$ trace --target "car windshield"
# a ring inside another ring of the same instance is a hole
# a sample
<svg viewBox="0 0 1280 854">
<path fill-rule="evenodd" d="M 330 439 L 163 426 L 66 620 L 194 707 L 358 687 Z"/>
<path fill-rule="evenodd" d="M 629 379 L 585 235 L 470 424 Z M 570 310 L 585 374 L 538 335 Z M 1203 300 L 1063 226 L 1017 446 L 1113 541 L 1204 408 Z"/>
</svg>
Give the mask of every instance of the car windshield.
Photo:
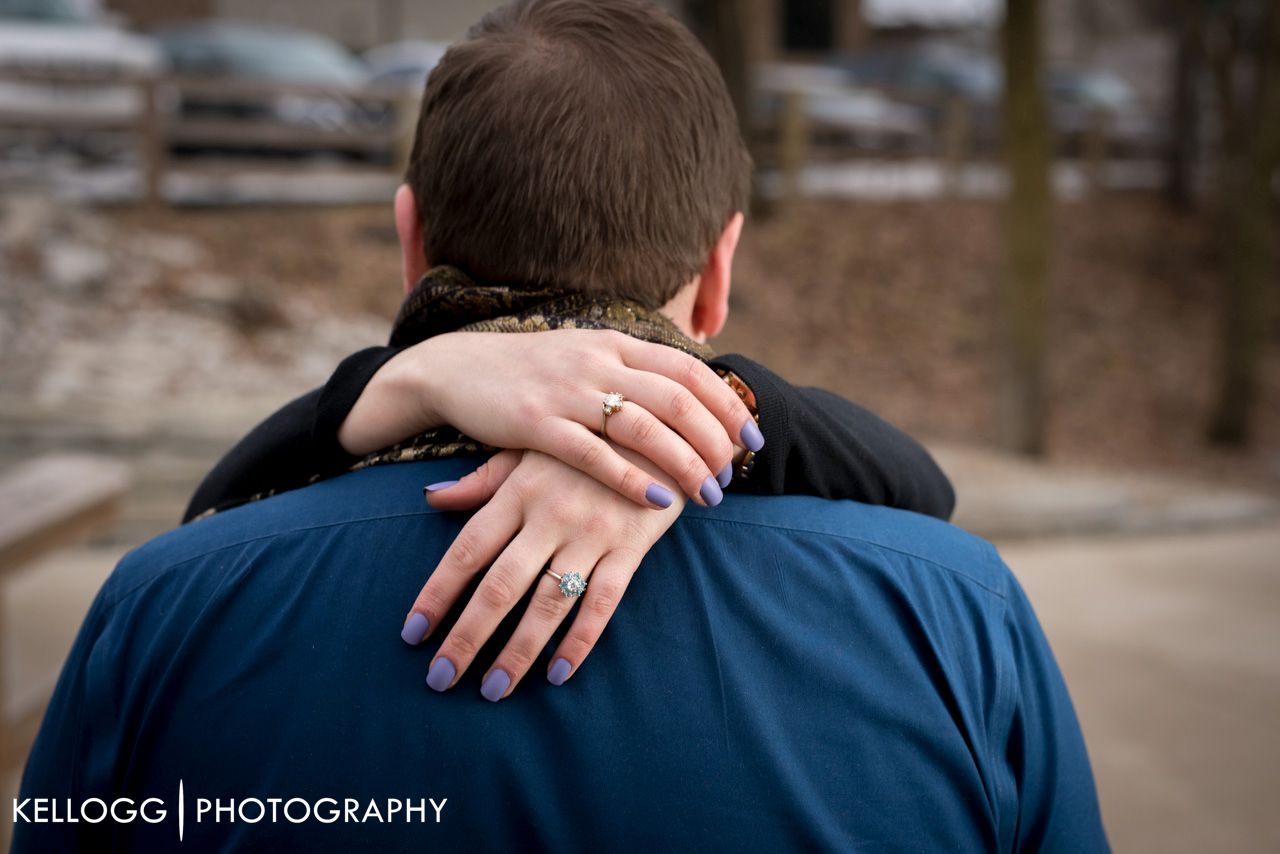
<svg viewBox="0 0 1280 854">
<path fill-rule="evenodd" d="M 186 70 L 207 70 L 187 61 L 191 57 L 216 57 L 217 66 L 224 72 L 253 78 L 283 81 L 354 85 L 361 82 L 366 72 L 362 62 L 341 47 L 323 38 L 302 33 L 236 27 L 206 31 L 185 31 L 161 36 L 178 66 L 193 66 Z"/>
<path fill-rule="evenodd" d="M 14 19 L 47 22 L 82 22 L 90 18 L 74 0 L 0 0 L 0 19 Z"/>
</svg>

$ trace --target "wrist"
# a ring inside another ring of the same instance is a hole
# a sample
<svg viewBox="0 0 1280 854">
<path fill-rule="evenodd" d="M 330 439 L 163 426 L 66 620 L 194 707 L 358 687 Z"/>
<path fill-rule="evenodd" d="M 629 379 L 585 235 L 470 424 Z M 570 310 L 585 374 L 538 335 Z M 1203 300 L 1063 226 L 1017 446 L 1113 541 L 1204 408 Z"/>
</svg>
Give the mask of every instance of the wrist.
<svg viewBox="0 0 1280 854">
<path fill-rule="evenodd" d="M 435 339 L 430 339 L 401 352 L 388 361 L 372 376 L 339 429 L 338 440 L 346 452 L 359 456 L 384 448 L 424 431 L 444 424 L 440 396 L 447 383 L 439 379 L 443 367 L 436 359 Z"/>
<path fill-rule="evenodd" d="M 398 402 L 401 416 L 413 431 L 400 439 L 450 423 L 448 393 L 459 384 L 457 378 L 449 379 L 453 375 L 449 358 L 450 344 L 457 339 L 458 333 L 447 333 L 429 338 L 410 348 L 387 365 L 391 370 L 386 379 L 386 392 L 390 398 Z"/>
</svg>

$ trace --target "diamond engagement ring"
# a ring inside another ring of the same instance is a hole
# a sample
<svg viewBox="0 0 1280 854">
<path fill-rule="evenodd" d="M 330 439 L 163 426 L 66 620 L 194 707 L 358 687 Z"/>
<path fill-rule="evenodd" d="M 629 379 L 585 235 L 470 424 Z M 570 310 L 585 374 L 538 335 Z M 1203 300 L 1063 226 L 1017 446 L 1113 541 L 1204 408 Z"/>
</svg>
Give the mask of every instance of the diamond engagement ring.
<svg viewBox="0 0 1280 854">
<path fill-rule="evenodd" d="M 586 582 L 578 572 L 569 572 L 561 575 L 547 568 L 548 574 L 559 582 L 559 590 L 565 598 L 572 599 L 581 596 L 586 588 Z"/>
<path fill-rule="evenodd" d="M 626 400 L 622 394 L 615 392 L 610 392 L 605 395 L 602 402 L 602 424 L 601 435 L 606 436 L 607 420 L 609 416 L 621 410 Z"/>
</svg>

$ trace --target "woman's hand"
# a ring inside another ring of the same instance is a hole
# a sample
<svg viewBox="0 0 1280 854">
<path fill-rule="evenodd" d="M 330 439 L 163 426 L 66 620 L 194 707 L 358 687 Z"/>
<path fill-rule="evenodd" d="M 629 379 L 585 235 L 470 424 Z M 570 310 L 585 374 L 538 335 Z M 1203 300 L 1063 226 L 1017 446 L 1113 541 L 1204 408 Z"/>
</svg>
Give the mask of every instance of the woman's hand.
<svg viewBox="0 0 1280 854">
<path fill-rule="evenodd" d="M 490 446 L 538 451 L 564 462 L 642 506 L 664 508 L 672 504 L 672 491 L 618 453 L 609 442 L 636 451 L 672 478 L 684 493 L 708 505 L 718 505 L 731 474 L 736 444 L 757 451 L 764 441 L 747 408 L 713 370 L 699 360 L 670 347 L 641 341 L 613 331 L 556 330 L 525 334 L 462 332 L 439 335 L 407 349 L 388 362 L 374 377 L 338 432 L 340 442 L 350 453 L 363 454 L 399 442 L 425 430 L 447 424 Z M 608 392 L 622 393 L 627 403 L 607 420 L 607 442 L 600 435 L 603 399 Z"/>
<path fill-rule="evenodd" d="M 486 574 L 434 658 L 425 681 L 433 690 L 444 691 L 456 683 L 505 617 L 531 586 L 537 585 L 529 605 L 515 631 L 482 680 L 482 695 L 494 702 L 508 695 L 526 674 L 577 600 L 565 596 L 546 568 L 562 576 L 575 572 L 588 582 L 578 614 L 551 659 L 546 678 L 555 685 L 563 684 L 577 669 L 595 645 L 645 554 L 678 517 L 684 503 L 680 499 L 658 513 L 638 507 L 594 480 L 556 460 L 537 452 L 503 451 L 456 484 L 428 495 L 428 500 L 435 509 L 464 510 L 485 504 L 465 525 L 418 596 L 402 628 L 402 639 L 411 644 L 420 644 L 441 621 L 477 574 Z"/>
</svg>

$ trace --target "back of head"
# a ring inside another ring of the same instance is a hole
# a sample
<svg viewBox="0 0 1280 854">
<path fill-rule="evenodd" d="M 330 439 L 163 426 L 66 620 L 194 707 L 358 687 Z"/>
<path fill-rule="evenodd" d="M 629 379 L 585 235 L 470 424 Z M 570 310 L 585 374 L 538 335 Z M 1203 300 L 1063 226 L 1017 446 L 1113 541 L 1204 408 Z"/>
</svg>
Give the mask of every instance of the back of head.
<svg viewBox="0 0 1280 854">
<path fill-rule="evenodd" d="M 427 82 L 406 181 L 415 194 L 423 225 L 425 254 L 430 263 L 456 266 L 482 280 L 511 284 L 548 284 L 576 290 L 599 290 L 657 309 L 697 275 L 730 217 L 746 207 L 751 167 L 727 89 L 713 61 L 687 29 L 653 4 L 639 0 L 518 0 L 487 15 L 462 42 L 450 48 Z"/>
</svg>

